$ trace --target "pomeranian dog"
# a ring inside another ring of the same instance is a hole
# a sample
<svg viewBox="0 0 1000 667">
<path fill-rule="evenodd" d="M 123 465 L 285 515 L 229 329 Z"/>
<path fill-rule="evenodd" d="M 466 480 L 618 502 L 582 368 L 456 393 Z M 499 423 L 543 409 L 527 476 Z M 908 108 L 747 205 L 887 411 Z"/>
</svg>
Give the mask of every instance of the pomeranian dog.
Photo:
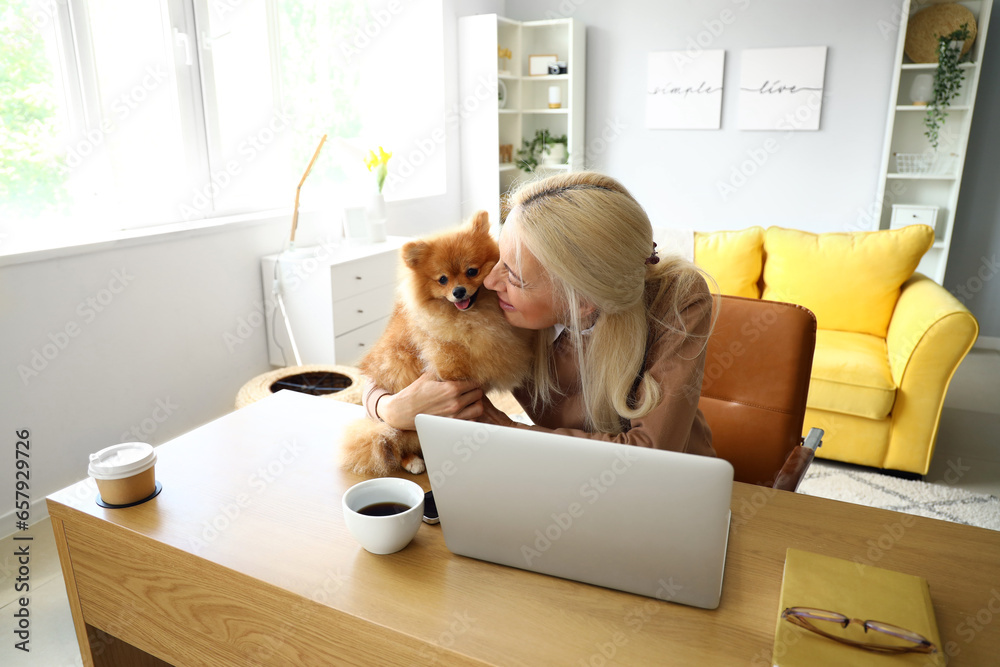
<svg viewBox="0 0 1000 667">
<path fill-rule="evenodd" d="M 528 377 L 532 356 L 533 331 L 514 328 L 505 320 L 495 293 L 482 284 L 499 259 L 498 243 L 489 233 L 488 213 L 480 211 L 467 223 L 454 230 L 406 243 L 400 251 L 403 262 L 395 306 L 384 333 L 359 364 L 360 369 L 375 385 L 392 393 L 400 392 L 425 372 L 432 372 L 441 380 L 470 379 L 480 384 L 484 391 L 513 389 Z M 345 433 L 342 466 L 358 474 L 385 476 L 402 468 L 416 474 L 425 470 L 416 431 L 401 431 L 381 422 L 365 419 L 350 425 Z"/>
</svg>

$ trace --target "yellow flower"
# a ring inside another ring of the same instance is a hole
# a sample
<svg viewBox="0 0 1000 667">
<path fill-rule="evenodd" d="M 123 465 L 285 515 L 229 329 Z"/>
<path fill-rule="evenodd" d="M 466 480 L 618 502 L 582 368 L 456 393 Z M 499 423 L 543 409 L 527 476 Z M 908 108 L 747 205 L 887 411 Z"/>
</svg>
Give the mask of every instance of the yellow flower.
<svg viewBox="0 0 1000 667">
<path fill-rule="evenodd" d="M 386 152 L 380 145 L 378 155 L 375 154 L 374 150 L 370 150 L 368 155 L 364 160 L 367 167 L 370 172 L 374 170 L 376 174 L 376 181 L 378 188 L 378 192 L 381 193 L 387 174 L 387 164 L 393 153 Z"/>
<path fill-rule="evenodd" d="M 386 165 L 392 156 L 392 153 L 385 152 L 382 146 L 379 146 L 379 155 L 375 154 L 374 150 L 370 150 L 368 155 L 365 159 L 365 163 L 369 171 L 380 165 Z"/>
</svg>

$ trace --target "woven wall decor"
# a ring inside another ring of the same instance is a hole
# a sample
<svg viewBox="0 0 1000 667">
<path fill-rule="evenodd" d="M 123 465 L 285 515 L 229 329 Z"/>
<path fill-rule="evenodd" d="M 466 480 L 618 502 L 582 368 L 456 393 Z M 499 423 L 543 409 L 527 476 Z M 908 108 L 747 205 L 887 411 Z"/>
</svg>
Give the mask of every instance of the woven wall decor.
<svg viewBox="0 0 1000 667">
<path fill-rule="evenodd" d="M 334 365 L 304 365 L 282 368 L 257 376 L 245 384 L 240 390 L 236 398 L 235 407 L 239 409 L 251 404 L 283 389 L 297 391 L 348 403 L 361 404 L 363 386 L 361 373 L 357 368 Z"/>
<path fill-rule="evenodd" d="M 938 36 L 947 35 L 961 28 L 963 24 L 968 24 L 970 38 L 963 44 L 962 55 L 966 54 L 971 48 L 977 33 L 975 17 L 968 8 L 954 3 L 946 3 L 933 5 L 913 15 L 908 22 L 904 47 L 905 54 L 915 63 L 934 63 L 938 61 L 937 52 Z"/>
</svg>

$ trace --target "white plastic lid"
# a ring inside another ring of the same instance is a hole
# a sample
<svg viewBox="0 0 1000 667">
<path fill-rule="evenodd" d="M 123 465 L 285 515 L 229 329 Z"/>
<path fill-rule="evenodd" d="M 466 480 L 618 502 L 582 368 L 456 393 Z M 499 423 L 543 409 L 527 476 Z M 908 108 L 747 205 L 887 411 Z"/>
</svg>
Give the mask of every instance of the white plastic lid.
<svg viewBox="0 0 1000 667">
<path fill-rule="evenodd" d="M 90 455 L 90 461 L 88 469 L 89 475 L 95 479 L 108 480 L 122 479 L 143 472 L 155 464 L 156 455 L 152 446 L 146 443 L 133 442 L 110 446 Z"/>
</svg>

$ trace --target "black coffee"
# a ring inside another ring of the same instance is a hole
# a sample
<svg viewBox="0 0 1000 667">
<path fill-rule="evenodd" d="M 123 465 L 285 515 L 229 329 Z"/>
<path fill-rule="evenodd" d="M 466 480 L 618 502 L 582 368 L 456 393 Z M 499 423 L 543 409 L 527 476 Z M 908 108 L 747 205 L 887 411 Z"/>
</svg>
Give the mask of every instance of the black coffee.
<svg viewBox="0 0 1000 667">
<path fill-rule="evenodd" d="M 411 508 L 407 505 L 395 502 L 381 502 L 366 506 L 357 511 L 361 514 L 371 516 L 388 516 L 398 514 L 406 511 Z"/>
</svg>

